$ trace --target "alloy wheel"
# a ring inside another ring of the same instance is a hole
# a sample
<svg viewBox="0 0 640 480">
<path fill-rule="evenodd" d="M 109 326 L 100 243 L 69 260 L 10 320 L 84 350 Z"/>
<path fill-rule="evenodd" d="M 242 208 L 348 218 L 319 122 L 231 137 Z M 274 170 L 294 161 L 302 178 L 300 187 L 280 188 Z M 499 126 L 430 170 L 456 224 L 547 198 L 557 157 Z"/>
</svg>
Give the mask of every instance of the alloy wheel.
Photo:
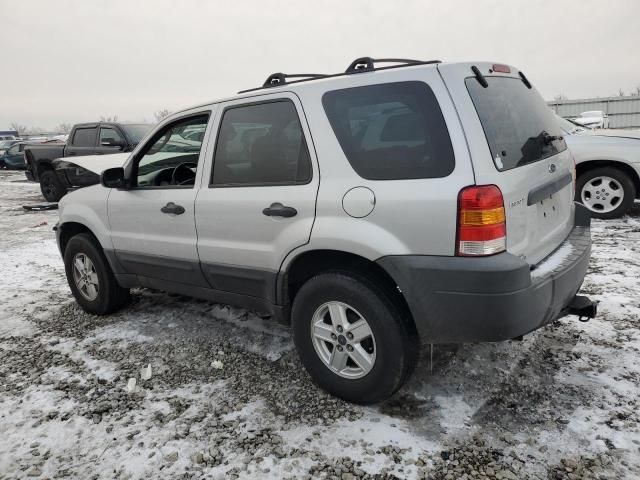
<svg viewBox="0 0 640 480">
<path fill-rule="evenodd" d="M 73 275 L 76 286 L 83 297 L 90 301 L 94 301 L 98 297 L 99 291 L 99 282 L 97 273 L 94 265 L 90 258 L 85 253 L 79 253 L 74 256 L 73 263 Z"/>
<path fill-rule="evenodd" d="M 376 358 L 376 342 L 370 326 L 364 317 L 352 307 L 342 302 L 330 301 L 320 306 L 313 315 L 311 325 L 311 335 L 315 351 L 327 368 L 343 378 L 356 379 L 366 376 L 374 366 Z"/>
</svg>

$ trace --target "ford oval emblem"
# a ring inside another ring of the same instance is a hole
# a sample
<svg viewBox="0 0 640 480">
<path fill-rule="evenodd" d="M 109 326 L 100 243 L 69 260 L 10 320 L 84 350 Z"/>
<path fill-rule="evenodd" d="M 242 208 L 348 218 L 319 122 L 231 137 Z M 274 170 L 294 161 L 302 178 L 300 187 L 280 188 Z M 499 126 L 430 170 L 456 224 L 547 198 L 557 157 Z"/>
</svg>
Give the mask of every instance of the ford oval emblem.
<svg viewBox="0 0 640 480">
<path fill-rule="evenodd" d="M 556 170 L 556 165 L 552 163 L 553 164 L 549 164 L 548 169 L 549 173 L 554 173 Z"/>
</svg>

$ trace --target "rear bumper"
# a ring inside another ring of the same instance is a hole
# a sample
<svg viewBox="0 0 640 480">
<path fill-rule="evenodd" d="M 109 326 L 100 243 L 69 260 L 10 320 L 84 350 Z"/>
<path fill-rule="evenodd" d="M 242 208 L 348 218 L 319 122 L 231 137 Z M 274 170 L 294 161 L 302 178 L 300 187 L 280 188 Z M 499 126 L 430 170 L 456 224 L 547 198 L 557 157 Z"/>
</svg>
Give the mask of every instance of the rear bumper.
<svg viewBox="0 0 640 480">
<path fill-rule="evenodd" d="M 591 252 L 590 219 L 588 209 L 576 203 L 576 219 L 574 228 L 560 247 L 532 270 L 524 260 L 509 253 L 504 253 L 484 258 L 416 256 L 391 256 L 382 258 L 377 261 L 393 278 L 401 289 L 411 311 L 423 343 L 452 343 L 508 340 L 530 332 L 556 319 L 566 312 L 582 283 L 587 270 Z"/>
</svg>

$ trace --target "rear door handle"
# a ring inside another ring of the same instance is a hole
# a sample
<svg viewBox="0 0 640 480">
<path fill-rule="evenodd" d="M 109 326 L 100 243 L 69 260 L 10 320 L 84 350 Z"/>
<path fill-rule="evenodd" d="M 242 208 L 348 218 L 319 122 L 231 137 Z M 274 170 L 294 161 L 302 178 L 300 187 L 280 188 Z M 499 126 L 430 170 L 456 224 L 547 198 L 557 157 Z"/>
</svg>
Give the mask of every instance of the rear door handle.
<svg viewBox="0 0 640 480">
<path fill-rule="evenodd" d="M 276 202 L 271 204 L 268 208 L 263 209 L 262 213 L 267 216 L 276 216 L 288 218 L 292 217 L 297 215 L 297 211 L 294 207 L 285 206 L 280 203 Z"/>
<path fill-rule="evenodd" d="M 167 214 L 171 214 L 180 215 L 184 213 L 185 213 L 185 208 L 179 205 L 174 204 L 173 202 L 168 202 L 167 205 L 161 208 L 161 212 Z"/>
</svg>

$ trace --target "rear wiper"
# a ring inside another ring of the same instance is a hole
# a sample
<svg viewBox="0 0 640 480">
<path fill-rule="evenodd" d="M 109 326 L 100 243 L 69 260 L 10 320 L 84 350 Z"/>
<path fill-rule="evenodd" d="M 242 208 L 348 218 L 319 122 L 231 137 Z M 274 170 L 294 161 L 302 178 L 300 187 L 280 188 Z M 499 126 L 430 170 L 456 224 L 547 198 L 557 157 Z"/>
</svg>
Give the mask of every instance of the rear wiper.
<svg viewBox="0 0 640 480">
<path fill-rule="evenodd" d="M 554 141 L 558 141 L 563 140 L 563 136 L 555 136 L 551 135 L 545 131 L 542 132 L 542 137 L 544 141 L 544 143 L 548 145 L 552 143 Z"/>
</svg>

